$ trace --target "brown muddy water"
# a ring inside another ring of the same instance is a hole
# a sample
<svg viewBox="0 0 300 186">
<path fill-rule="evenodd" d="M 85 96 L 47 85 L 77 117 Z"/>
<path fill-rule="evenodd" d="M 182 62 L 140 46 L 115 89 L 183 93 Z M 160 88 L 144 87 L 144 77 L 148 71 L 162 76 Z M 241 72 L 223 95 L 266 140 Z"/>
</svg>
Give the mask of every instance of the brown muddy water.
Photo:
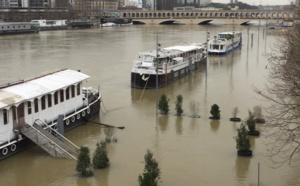
<svg viewBox="0 0 300 186">
<path fill-rule="evenodd" d="M 186 42 L 205 42 L 208 30 L 212 36 L 220 32 L 233 30 L 232 26 L 132 26 L 126 27 L 98 28 L 82 30 L 47 31 L 29 35 L 0 36 L 0 84 L 20 79 L 33 77 L 48 72 L 63 68 L 78 69 L 91 76 L 85 86 L 99 87 L 103 97 L 102 110 L 100 117 L 96 121 L 117 126 L 124 126 L 125 130 L 116 130 L 115 136 L 118 141 L 107 146 L 108 154 L 111 164 L 109 168 L 102 170 L 94 170 L 94 176 L 90 178 L 80 178 L 75 170 L 76 164 L 74 160 L 52 158 L 37 146 L 13 156 L 0 162 L 0 185 L 7 186 L 26 186 L 41 185 L 58 186 L 62 185 L 69 186 L 138 186 L 138 175 L 142 173 L 144 166 L 143 159 L 147 149 L 152 150 L 162 172 L 160 186 L 192 186 L 201 185 L 212 186 L 227 185 L 233 186 L 258 185 L 258 164 L 260 164 L 260 186 L 275 186 L 290 185 L 299 182 L 299 169 L 285 165 L 277 169 L 272 168 L 273 164 L 266 155 L 266 146 L 267 140 L 262 136 L 258 138 L 251 138 L 251 143 L 254 156 L 250 158 L 237 157 L 234 137 L 240 124 L 229 121 L 233 107 L 238 106 L 240 112 L 238 116 L 245 120 L 249 109 L 256 105 L 266 105 L 259 96 L 254 93 L 252 87 L 263 87 L 268 73 L 266 53 L 270 52 L 276 39 L 274 35 L 268 34 L 263 27 L 251 27 L 248 36 L 247 27 L 234 27 L 243 32 L 243 46 L 224 57 L 210 57 L 207 66 L 194 72 L 190 75 L 183 77 L 172 84 L 159 90 L 157 95 L 166 94 L 170 100 L 170 114 L 166 116 L 156 115 L 156 90 L 148 90 L 144 91 L 130 88 L 130 74 L 132 63 L 138 52 L 156 49 L 156 34 L 159 42 L 164 47 L 180 44 Z M 92 155 L 97 142 L 106 138 L 103 129 L 98 125 L 88 123 L 66 133 L 66 137 L 79 146 L 89 146 Z M 175 116 L 175 99 L 180 93 L 183 97 L 184 116 L 180 117 Z M 211 106 L 215 103 L 219 105 L 221 110 L 221 119 L 217 121 L 208 120 Z M 199 118 L 192 118 L 189 106 L 190 99 L 200 103 Z"/>
</svg>

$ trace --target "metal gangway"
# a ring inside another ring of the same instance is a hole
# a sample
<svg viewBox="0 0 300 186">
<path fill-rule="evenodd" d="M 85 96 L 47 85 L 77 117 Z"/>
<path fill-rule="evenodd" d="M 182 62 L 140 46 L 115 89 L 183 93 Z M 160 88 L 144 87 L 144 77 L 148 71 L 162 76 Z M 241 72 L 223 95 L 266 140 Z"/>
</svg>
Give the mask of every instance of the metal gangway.
<svg viewBox="0 0 300 186">
<path fill-rule="evenodd" d="M 54 157 L 67 158 L 71 158 L 77 160 L 77 158 L 79 147 L 78 147 L 69 140 L 55 130 L 53 129 L 44 122 L 38 119 L 35 121 L 32 126 L 28 124 L 25 124 L 21 130 L 21 133 L 25 135 L 28 138 L 47 152 L 52 156 Z"/>
</svg>

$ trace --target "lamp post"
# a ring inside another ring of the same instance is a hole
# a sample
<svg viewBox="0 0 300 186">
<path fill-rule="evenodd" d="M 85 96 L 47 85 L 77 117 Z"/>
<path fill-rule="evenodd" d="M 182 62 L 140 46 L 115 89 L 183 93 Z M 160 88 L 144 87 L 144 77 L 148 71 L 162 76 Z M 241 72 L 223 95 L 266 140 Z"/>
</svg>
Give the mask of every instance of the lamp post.
<svg viewBox="0 0 300 186">
<path fill-rule="evenodd" d="M 158 114 L 158 56 L 159 58 L 158 51 L 158 45 L 159 47 L 158 40 L 158 34 L 157 32 L 156 39 L 156 57 L 155 62 L 156 60 L 156 117 Z"/>
</svg>

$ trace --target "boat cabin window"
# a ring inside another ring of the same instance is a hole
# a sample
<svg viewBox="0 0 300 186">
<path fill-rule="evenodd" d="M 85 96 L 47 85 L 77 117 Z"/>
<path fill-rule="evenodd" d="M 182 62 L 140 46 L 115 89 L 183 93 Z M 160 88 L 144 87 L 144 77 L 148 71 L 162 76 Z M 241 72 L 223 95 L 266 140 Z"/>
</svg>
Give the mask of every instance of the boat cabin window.
<svg viewBox="0 0 300 186">
<path fill-rule="evenodd" d="M 46 106 L 46 98 L 47 97 L 43 96 L 41 98 L 41 106 L 42 110 L 45 110 Z"/>
<path fill-rule="evenodd" d="M 57 90 L 54 94 L 54 104 L 57 105 L 58 103 L 58 92 Z"/>
<path fill-rule="evenodd" d="M 66 100 L 69 100 L 70 96 L 69 92 L 71 92 L 69 90 L 71 89 L 69 87 L 67 88 L 65 94 L 66 92 Z"/>
<path fill-rule="evenodd" d="M 153 56 L 147 56 L 147 54 L 144 58 L 144 61 L 147 62 L 152 62 L 153 60 Z"/>
<path fill-rule="evenodd" d="M 31 103 L 29 100 L 27 103 L 27 108 L 28 114 L 29 116 L 32 112 L 32 108 Z"/>
<path fill-rule="evenodd" d="M 64 100 L 64 91 L 62 90 L 60 90 L 60 102 L 63 102 Z"/>
<path fill-rule="evenodd" d="M 219 45 L 213 45 L 213 49 L 219 49 Z"/>
<path fill-rule="evenodd" d="M 75 97 L 75 86 L 73 84 L 71 87 L 71 94 L 72 98 Z"/>
<path fill-rule="evenodd" d="M 51 107 L 52 105 L 52 98 L 51 94 L 48 94 L 48 107 Z"/>
<path fill-rule="evenodd" d="M 39 109 L 38 106 L 38 99 L 36 99 L 38 98 L 34 99 L 34 107 L 35 113 L 37 113 Z"/>
<path fill-rule="evenodd" d="M 80 95 L 81 88 L 80 87 L 80 82 L 77 86 L 77 95 Z"/>
<path fill-rule="evenodd" d="M 3 119 L 4 125 L 8 124 L 8 111 L 5 109 L 3 109 Z"/>
</svg>

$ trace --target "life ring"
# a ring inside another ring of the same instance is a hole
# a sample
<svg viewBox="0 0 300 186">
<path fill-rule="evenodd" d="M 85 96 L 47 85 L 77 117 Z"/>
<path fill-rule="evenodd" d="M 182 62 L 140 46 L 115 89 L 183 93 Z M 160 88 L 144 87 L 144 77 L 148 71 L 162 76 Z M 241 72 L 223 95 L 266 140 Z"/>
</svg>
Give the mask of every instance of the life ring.
<svg viewBox="0 0 300 186">
<path fill-rule="evenodd" d="M 87 114 L 90 114 L 90 108 L 87 109 Z"/>
<path fill-rule="evenodd" d="M 72 116 L 71 118 L 71 122 L 75 122 L 75 116 Z"/>
<path fill-rule="evenodd" d="M 76 117 L 77 120 L 79 120 L 81 116 L 79 115 L 81 114 L 77 114 Z"/>
<path fill-rule="evenodd" d="M 8 151 L 8 149 L 7 148 L 3 148 L 2 150 L 2 154 L 5 155 L 7 155 Z"/>
<path fill-rule="evenodd" d="M 16 149 L 16 144 L 12 144 L 11 147 L 11 151 L 15 151 Z"/>
<path fill-rule="evenodd" d="M 66 119 L 65 122 L 66 125 L 69 125 L 70 124 L 70 120 L 68 119 Z"/>
<path fill-rule="evenodd" d="M 86 114 L 85 111 L 82 111 L 81 115 L 82 115 L 83 118 Z"/>
<path fill-rule="evenodd" d="M 57 125 L 54 125 L 53 128 L 53 130 L 57 130 L 58 129 Z"/>
</svg>

